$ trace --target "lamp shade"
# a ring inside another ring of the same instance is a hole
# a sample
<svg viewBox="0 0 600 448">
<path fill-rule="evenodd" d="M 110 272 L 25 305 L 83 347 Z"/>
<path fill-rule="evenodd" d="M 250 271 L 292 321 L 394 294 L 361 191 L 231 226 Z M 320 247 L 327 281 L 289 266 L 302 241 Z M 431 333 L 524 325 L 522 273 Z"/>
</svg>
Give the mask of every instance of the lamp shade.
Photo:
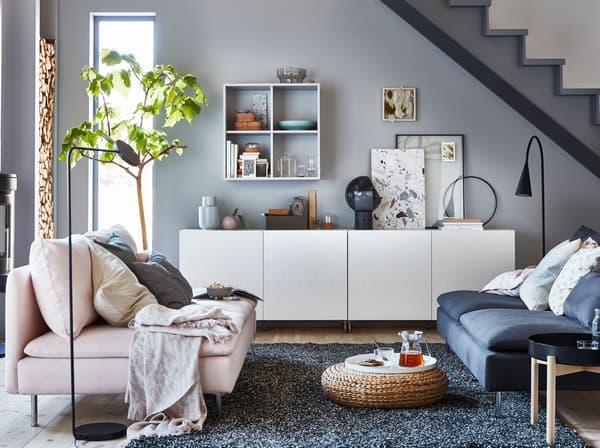
<svg viewBox="0 0 600 448">
<path fill-rule="evenodd" d="M 116 143 L 118 153 L 123 160 L 127 163 L 132 166 L 139 166 L 140 162 L 139 156 L 137 152 L 135 152 L 131 146 L 125 142 L 121 140 L 117 140 Z"/>
<path fill-rule="evenodd" d="M 518 196 L 522 196 L 531 197 L 532 193 L 530 177 L 528 163 L 526 162 L 523 168 L 519 182 L 515 194 Z"/>
</svg>

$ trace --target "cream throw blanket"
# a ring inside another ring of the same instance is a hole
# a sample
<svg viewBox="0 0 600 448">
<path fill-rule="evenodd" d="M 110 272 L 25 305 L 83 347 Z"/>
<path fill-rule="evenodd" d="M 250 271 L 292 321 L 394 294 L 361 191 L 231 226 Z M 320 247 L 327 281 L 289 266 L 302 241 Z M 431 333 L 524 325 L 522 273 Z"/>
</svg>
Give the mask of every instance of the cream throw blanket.
<svg viewBox="0 0 600 448">
<path fill-rule="evenodd" d="M 199 356 L 202 342 L 205 338 L 214 343 L 226 342 L 236 333 L 240 331 L 233 321 L 218 308 L 211 304 L 192 304 L 177 310 L 168 308 L 158 304 L 151 304 L 139 311 L 129 325 L 136 330 L 130 346 L 128 383 L 124 401 L 129 403 L 128 418 L 132 420 L 143 420 L 131 425 L 128 429 L 128 439 L 144 436 L 157 436 L 182 434 L 201 429 L 207 413 L 202 393 L 199 375 Z"/>
</svg>

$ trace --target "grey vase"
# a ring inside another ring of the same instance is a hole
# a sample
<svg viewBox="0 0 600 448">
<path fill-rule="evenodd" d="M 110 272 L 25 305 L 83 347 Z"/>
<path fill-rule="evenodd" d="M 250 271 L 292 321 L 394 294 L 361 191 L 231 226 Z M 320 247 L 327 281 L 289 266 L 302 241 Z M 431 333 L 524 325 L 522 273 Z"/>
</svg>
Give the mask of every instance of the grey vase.
<svg viewBox="0 0 600 448">
<path fill-rule="evenodd" d="M 215 196 L 202 196 L 202 205 L 198 209 L 199 227 L 204 230 L 213 229 L 218 229 L 220 226 L 220 222 L 218 209 L 217 204 L 217 200 Z"/>
</svg>

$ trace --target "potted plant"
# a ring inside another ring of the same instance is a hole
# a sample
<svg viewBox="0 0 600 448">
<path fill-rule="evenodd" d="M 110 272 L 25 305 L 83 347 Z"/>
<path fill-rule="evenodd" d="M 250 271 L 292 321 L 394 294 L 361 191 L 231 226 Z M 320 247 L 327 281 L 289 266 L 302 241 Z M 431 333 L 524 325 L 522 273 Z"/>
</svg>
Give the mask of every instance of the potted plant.
<svg viewBox="0 0 600 448">
<path fill-rule="evenodd" d="M 185 118 L 190 124 L 206 104 L 204 92 L 197 82 L 196 77 L 191 74 L 181 75 L 172 65 L 156 65 L 152 70 L 145 72 L 133 55 L 120 53 L 114 50 L 102 50 L 101 55 L 101 62 L 115 68 L 104 75 L 92 67 L 83 67 L 81 77 L 87 82 L 86 90 L 97 106 L 91 122 L 86 121 L 68 130 L 64 139 L 59 159 L 65 161 L 69 149 L 74 146 L 112 148 L 119 139 L 129 143 L 138 154 L 141 162 L 135 169 L 128 166 L 114 153 L 101 153 L 97 159 L 102 163 L 116 165 L 125 171 L 136 183 L 139 216 L 143 248 L 148 250 L 146 222 L 142 192 L 142 177 L 144 169 L 151 161 L 163 159 L 174 152 L 181 155 L 185 146 L 176 139 L 170 139 L 165 131 L 147 127 L 152 119 L 160 114 L 164 114 L 165 121 L 162 127 L 170 128 Z M 130 113 L 124 114 L 111 101 L 112 91 L 117 91 L 126 97 L 137 92 L 142 99 Z M 83 158 L 94 159 L 93 155 L 81 150 L 73 153 L 73 165 Z"/>
</svg>

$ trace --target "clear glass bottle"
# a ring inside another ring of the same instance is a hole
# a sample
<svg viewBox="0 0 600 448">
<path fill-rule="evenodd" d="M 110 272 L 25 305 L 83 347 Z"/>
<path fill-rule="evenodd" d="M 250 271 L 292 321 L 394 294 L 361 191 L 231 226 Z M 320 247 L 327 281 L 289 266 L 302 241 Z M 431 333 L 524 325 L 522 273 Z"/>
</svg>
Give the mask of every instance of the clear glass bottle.
<svg viewBox="0 0 600 448">
<path fill-rule="evenodd" d="M 403 331 L 399 333 L 403 340 L 399 360 L 399 365 L 405 367 L 415 367 L 423 365 L 424 361 L 421 348 L 419 342 L 423 335 L 423 331 Z"/>
<path fill-rule="evenodd" d="M 600 308 L 595 308 L 595 316 L 592 322 L 592 341 L 594 341 L 598 344 L 600 344 Z"/>
</svg>

